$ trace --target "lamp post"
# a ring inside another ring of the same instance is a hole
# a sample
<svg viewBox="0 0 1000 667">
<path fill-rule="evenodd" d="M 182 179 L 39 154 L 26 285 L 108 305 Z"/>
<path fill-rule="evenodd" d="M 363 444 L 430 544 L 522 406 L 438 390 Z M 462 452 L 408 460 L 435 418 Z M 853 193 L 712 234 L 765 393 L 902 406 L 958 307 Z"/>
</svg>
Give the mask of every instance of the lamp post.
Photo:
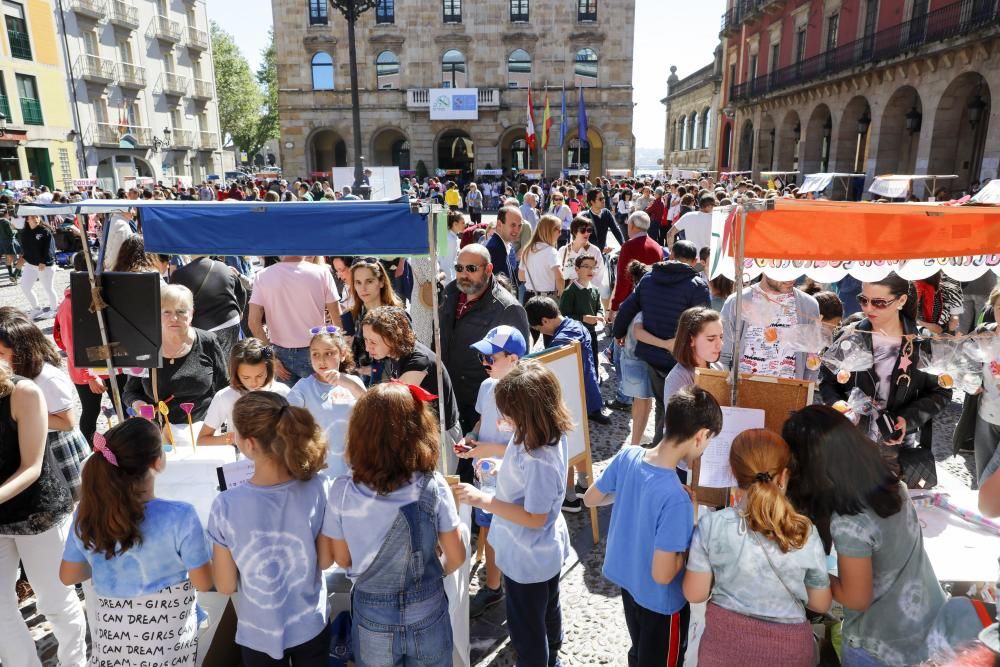
<svg viewBox="0 0 1000 667">
<path fill-rule="evenodd" d="M 353 189 L 356 193 L 360 189 L 363 177 L 362 150 L 360 115 L 360 106 L 358 86 L 358 74 L 355 29 L 356 22 L 360 15 L 378 5 L 381 0 L 329 0 L 332 7 L 343 15 L 347 22 L 350 69 L 354 163 L 354 180 Z"/>
<path fill-rule="evenodd" d="M 864 144 L 866 135 L 870 126 L 872 118 L 871 119 L 870 109 L 866 107 L 864 111 L 857 121 L 857 129 L 856 152 L 854 167 L 855 174 L 861 172 L 862 168 L 861 162 L 863 161 L 862 147 Z"/>
<path fill-rule="evenodd" d="M 983 112 L 987 109 L 988 105 L 983 99 L 981 95 L 981 83 L 974 97 L 968 103 L 966 107 L 968 118 L 972 131 L 972 150 L 969 165 L 969 189 L 971 192 L 971 185 L 975 179 L 974 175 L 977 171 L 977 165 L 979 150 L 979 138 L 981 134 L 979 124 L 982 118 Z"/>
<path fill-rule="evenodd" d="M 920 131 L 922 123 L 922 114 L 917 109 L 915 103 L 909 112 L 905 113 L 905 128 L 911 136 L 912 135 Z"/>
<path fill-rule="evenodd" d="M 0 137 L 5 136 L 6 132 L 7 124 L 7 119 L 6 115 L 0 112 Z"/>
</svg>

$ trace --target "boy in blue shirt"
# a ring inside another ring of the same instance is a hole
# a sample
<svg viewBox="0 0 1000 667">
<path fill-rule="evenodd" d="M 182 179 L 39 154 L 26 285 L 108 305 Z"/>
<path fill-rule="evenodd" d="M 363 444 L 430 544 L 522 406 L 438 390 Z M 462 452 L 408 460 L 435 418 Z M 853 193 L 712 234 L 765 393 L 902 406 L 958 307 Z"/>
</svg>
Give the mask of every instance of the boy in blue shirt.
<svg viewBox="0 0 1000 667">
<path fill-rule="evenodd" d="M 686 649 L 690 608 L 682 592 L 684 562 L 693 532 L 693 501 L 676 474 L 676 466 L 682 459 L 690 464 L 702 454 L 710 441 L 722 429 L 722 412 L 716 399 L 702 388 L 693 385 L 683 389 L 670 398 L 665 411 L 666 437 L 656 446 L 649 450 L 636 446 L 624 446 L 583 498 L 587 507 L 613 503 L 603 574 L 607 579 L 621 587 L 625 618 L 632 645 L 627 656 L 630 667 L 672 667 L 682 665 Z"/>
</svg>

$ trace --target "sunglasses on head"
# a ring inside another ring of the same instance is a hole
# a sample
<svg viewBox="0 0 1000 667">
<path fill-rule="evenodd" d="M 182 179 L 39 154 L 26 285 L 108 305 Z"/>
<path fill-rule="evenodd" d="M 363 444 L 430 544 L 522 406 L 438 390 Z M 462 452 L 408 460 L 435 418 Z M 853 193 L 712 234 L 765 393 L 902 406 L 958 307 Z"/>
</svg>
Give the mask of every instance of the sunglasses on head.
<svg viewBox="0 0 1000 667">
<path fill-rule="evenodd" d="M 454 269 L 456 273 L 460 273 L 467 272 L 471 274 L 475 274 L 485 267 L 474 264 L 455 264 Z"/>
<path fill-rule="evenodd" d="M 874 308 L 880 310 L 887 308 L 897 301 L 899 297 L 895 297 L 891 299 L 886 299 L 876 298 L 870 299 L 862 294 L 858 294 L 857 299 L 858 303 L 863 307 L 870 305 Z"/>
<path fill-rule="evenodd" d="M 357 257 L 352 261 L 351 266 L 367 264 L 378 264 L 378 259 L 374 257 Z"/>
<path fill-rule="evenodd" d="M 333 325 L 325 325 L 323 326 L 318 326 L 310 328 L 310 334 L 317 335 L 322 333 L 331 334 L 336 334 L 340 332 L 339 328 Z"/>
</svg>

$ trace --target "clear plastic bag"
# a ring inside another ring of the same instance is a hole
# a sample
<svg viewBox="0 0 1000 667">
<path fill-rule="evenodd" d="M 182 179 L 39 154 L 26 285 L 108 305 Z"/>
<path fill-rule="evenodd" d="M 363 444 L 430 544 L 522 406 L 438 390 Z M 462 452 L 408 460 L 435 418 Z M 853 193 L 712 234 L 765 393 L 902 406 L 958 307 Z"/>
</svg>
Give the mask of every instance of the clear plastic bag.
<svg viewBox="0 0 1000 667">
<path fill-rule="evenodd" d="M 867 347 L 861 337 L 864 334 L 853 334 L 843 338 L 830 346 L 822 356 L 821 361 L 835 376 L 838 382 L 843 384 L 848 382 L 852 373 L 869 370 L 875 365 L 872 353 Z"/>
</svg>

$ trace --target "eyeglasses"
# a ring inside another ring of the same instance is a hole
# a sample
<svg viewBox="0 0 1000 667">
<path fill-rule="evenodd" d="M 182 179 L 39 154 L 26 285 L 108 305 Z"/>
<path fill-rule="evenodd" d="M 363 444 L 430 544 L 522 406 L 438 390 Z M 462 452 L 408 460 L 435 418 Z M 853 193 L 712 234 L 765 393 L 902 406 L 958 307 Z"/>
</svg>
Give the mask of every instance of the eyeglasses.
<svg viewBox="0 0 1000 667">
<path fill-rule="evenodd" d="M 162 310 L 161 313 L 162 317 L 169 319 L 184 319 L 190 315 L 190 311 L 186 309 L 178 309 L 173 311 L 169 310 Z"/>
<path fill-rule="evenodd" d="M 485 267 L 483 265 L 469 264 L 455 264 L 454 269 L 456 273 L 460 273 L 467 272 L 471 274 L 475 274 Z"/>
<path fill-rule="evenodd" d="M 352 260 L 351 266 L 366 264 L 379 264 L 378 259 L 374 257 L 357 257 Z"/>
<path fill-rule="evenodd" d="M 482 363 L 489 365 L 493 365 L 495 361 L 495 355 L 500 353 L 496 353 L 489 355 L 484 354 L 479 352 L 479 358 Z"/>
<path fill-rule="evenodd" d="M 340 332 L 340 328 L 333 325 L 326 325 L 320 326 L 313 327 L 309 330 L 311 335 L 317 335 L 322 333 L 331 334 L 336 334 Z"/>
<path fill-rule="evenodd" d="M 589 229 L 591 228 L 587 228 L 579 231 L 579 233 L 586 235 L 591 235 L 593 230 Z"/>
<path fill-rule="evenodd" d="M 899 297 L 895 297 L 891 299 L 884 299 L 876 298 L 870 299 L 862 294 L 858 294 L 857 299 L 858 303 L 863 307 L 870 305 L 877 310 L 882 310 L 887 308 L 897 301 Z"/>
</svg>

